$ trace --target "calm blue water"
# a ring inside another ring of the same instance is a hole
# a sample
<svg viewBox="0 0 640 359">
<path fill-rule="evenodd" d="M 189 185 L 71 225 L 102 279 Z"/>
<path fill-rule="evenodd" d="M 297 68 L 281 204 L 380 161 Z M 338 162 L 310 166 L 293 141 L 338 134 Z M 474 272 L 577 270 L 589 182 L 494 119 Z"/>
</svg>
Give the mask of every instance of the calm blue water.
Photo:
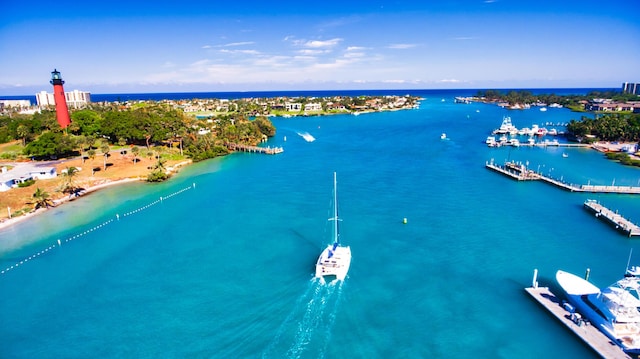
<svg viewBox="0 0 640 359">
<path fill-rule="evenodd" d="M 444 92 L 428 95 L 419 109 L 375 114 L 272 119 L 279 132 L 268 145 L 283 146 L 286 152 L 275 156 L 239 154 L 192 165 L 164 184 L 132 184 L 106 189 L 0 232 L 0 270 L 24 261 L 0 276 L 0 358 L 173 357 L 212 358 L 468 358 L 597 357 L 527 296 L 522 289 L 530 284 L 534 268 L 540 269 L 540 285 L 552 285 L 557 268 L 581 274 L 590 267 L 592 282 L 604 287 L 623 274 L 630 249 L 635 249 L 634 264 L 640 264 L 639 241 L 622 236 L 581 209 L 583 201 L 592 197 L 640 222 L 640 198 L 626 195 L 591 195 L 565 192 L 540 182 L 518 183 L 483 168 L 485 161 L 529 161 L 531 167 L 575 183 L 638 185 L 640 172 L 605 160 L 601 154 L 591 150 L 546 148 L 487 148 L 485 138 L 508 114 L 517 127 L 569 121 L 580 116 L 563 109 L 509 111 L 489 104 L 453 104 L 454 93 Z M 333 171 L 337 171 L 343 242 L 351 246 L 353 259 L 348 279 L 336 287 L 313 282 L 313 263 L 329 239 Z M 308 143 L 298 134 L 308 132 L 317 140 Z M 439 140 L 444 131 L 450 140 Z"/>
</svg>

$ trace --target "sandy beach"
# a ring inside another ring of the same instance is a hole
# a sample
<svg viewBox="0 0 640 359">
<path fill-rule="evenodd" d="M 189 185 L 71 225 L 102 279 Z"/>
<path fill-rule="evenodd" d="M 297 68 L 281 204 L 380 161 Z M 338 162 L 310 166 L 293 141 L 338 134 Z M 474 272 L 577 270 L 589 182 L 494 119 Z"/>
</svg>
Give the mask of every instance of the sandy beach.
<svg viewBox="0 0 640 359">
<path fill-rule="evenodd" d="M 4 229 L 13 225 L 27 220 L 50 209 L 71 201 L 79 200 L 91 193 L 111 186 L 140 181 L 145 181 L 150 167 L 155 163 L 153 159 L 141 158 L 133 165 L 130 158 L 126 156 L 113 155 L 109 161 L 110 167 L 106 170 L 97 171 L 93 172 L 87 168 L 100 167 L 103 163 L 102 159 L 83 161 L 79 159 L 73 159 L 62 161 L 48 162 L 39 162 L 38 165 L 49 166 L 55 166 L 58 174 L 56 178 L 44 180 L 37 180 L 34 185 L 23 188 L 14 188 L 4 192 L 0 192 L 0 208 L 6 208 L 0 217 L 0 230 Z M 82 189 L 77 196 L 71 196 L 58 192 L 63 179 L 60 175 L 65 168 L 74 166 L 79 169 L 77 177 L 74 181 L 76 185 Z M 32 209 L 33 204 L 29 204 L 33 194 L 38 187 L 49 194 L 54 206 L 49 208 Z M 176 172 L 183 166 L 190 164 L 191 160 L 173 161 L 166 164 L 166 172 L 170 175 Z M 8 163 L 0 163 L 1 168 Z"/>
<path fill-rule="evenodd" d="M 144 179 L 138 178 L 126 178 L 107 182 L 106 182 L 89 187 L 81 191 L 78 196 L 65 196 L 53 201 L 55 207 L 37 209 L 22 215 L 4 219 L 0 223 L 0 230 L 1 230 L 15 224 L 31 218 L 38 214 L 46 212 L 48 210 L 56 207 L 70 201 L 74 201 L 86 196 L 91 193 L 104 188 L 125 183 L 141 181 Z"/>
</svg>

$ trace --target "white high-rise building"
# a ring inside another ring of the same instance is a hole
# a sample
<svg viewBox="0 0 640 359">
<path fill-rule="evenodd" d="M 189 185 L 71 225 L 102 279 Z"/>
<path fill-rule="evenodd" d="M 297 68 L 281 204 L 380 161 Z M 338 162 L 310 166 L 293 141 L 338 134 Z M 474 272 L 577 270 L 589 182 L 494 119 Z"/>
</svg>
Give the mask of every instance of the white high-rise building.
<svg viewBox="0 0 640 359">
<path fill-rule="evenodd" d="M 622 92 L 625 93 L 631 94 L 640 95 L 640 83 L 632 83 L 624 82 L 622 86 Z"/>
<path fill-rule="evenodd" d="M 90 93 L 76 90 L 69 92 L 65 92 L 65 99 L 67 103 L 67 106 L 77 108 L 81 107 L 91 102 L 90 97 Z M 51 106 L 55 105 L 54 93 L 47 93 L 46 91 L 42 91 L 36 94 L 37 106 L 42 107 Z"/>
</svg>

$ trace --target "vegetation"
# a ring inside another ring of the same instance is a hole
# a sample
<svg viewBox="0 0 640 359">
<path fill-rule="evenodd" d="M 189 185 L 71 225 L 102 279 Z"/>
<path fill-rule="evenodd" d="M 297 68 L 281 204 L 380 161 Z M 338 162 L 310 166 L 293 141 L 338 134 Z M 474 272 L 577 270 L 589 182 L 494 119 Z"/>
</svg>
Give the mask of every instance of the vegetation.
<svg viewBox="0 0 640 359">
<path fill-rule="evenodd" d="M 80 189 L 75 183 L 75 179 L 78 174 L 79 170 L 75 167 L 71 166 L 62 171 L 62 175 L 64 180 L 59 191 L 63 193 L 71 195 L 72 193 L 77 195 Z"/>
<path fill-rule="evenodd" d="M 610 113 L 599 115 L 593 119 L 583 116 L 580 121 L 571 120 L 567 126 L 567 132 L 574 138 L 582 141 L 590 137 L 594 140 L 613 141 L 636 142 L 640 141 L 640 114 L 636 113 Z"/>
<path fill-rule="evenodd" d="M 228 154 L 226 144 L 231 142 L 249 145 L 256 145 L 265 138 L 275 135 L 275 128 L 267 117 L 250 118 L 241 112 L 231 113 L 208 120 L 199 120 L 184 114 L 182 110 L 163 103 L 147 102 L 125 107 L 118 103 L 102 105 L 92 104 L 87 108 L 75 111 L 71 114 L 72 124 L 63 131 L 56 122 L 55 112 L 46 110 L 32 115 L 22 115 L 0 116 L 0 144 L 19 140 L 22 144 L 22 154 L 37 160 L 45 160 L 81 156 L 85 160 L 94 158 L 98 152 L 103 156 L 102 170 L 106 171 L 109 165 L 108 160 L 112 146 L 124 147 L 130 145 L 134 165 L 138 160 L 140 146 L 146 146 L 148 155 L 153 157 L 153 149 L 166 148 L 174 151 L 154 151 L 170 155 L 179 150 L 179 157 L 187 157 L 197 161 Z M 164 166 L 158 166 L 152 169 L 154 181 L 166 179 L 166 175 L 160 175 L 164 170 Z M 14 159 L 20 156 L 17 152 L 3 154 L 3 158 Z M 245 110 L 255 112 L 255 108 L 244 105 Z M 121 149 L 122 156 L 128 151 Z"/>
<path fill-rule="evenodd" d="M 47 207 L 53 206 L 53 202 L 50 198 L 50 194 L 43 190 L 39 189 L 38 187 L 32 196 L 32 197 L 34 201 L 33 203 L 34 205 L 34 209 L 45 208 L 49 208 Z"/>
<path fill-rule="evenodd" d="M 32 185 L 35 184 L 35 180 L 31 179 L 27 180 L 26 180 L 20 183 L 18 183 L 18 187 L 22 188 L 23 187 L 27 187 Z"/>
<path fill-rule="evenodd" d="M 567 95 L 545 94 L 534 95 L 531 91 L 524 90 L 520 91 L 511 90 L 506 93 L 501 92 L 498 90 L 481 90 L 477 92 L 476 97 L 483 98 L 491 102 L 505 102 L 510 105 L 521 104 L 533 104 L 540 103 L 549 104 L 556 103 L 577 111 L 584 111 L 580 102 L 591 100 L 595 98 L 607 98 L 617 102 L 636 101 L 640 100 L 640 96 L 631 94 L 625 94 L 615 91 L 592 91 L 585 95 Z"/>
<path fill-rule="evenodd" d="M 618 161 L 622 164 L 632 166 L 640 167 L 640 160 L 635 159 L 631 158 L 628 154 L 620 152 L 609 152 L 605 154 L 607 158 L 613 160 Z"/>
</svg>

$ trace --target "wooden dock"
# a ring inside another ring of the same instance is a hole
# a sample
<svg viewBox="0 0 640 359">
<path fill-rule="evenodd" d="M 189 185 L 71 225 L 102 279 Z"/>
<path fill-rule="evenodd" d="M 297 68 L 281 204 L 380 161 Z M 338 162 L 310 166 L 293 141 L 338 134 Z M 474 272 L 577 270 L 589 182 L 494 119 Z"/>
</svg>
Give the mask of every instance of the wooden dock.
<svg viewBox="0 0 640 359">
<path fill-rule="evenodd" d="M 608 359 L 627 359 L 632 358 L 624 352 L 621 347 L 614 343 L 597 328 L 585 322 L 580 325 L 571 320 L 571 313 L 564 308 L 560 300 L 546 287 L 539 287 L 534 287 L 525 288 L 526 292 L 570 330 L 587 344 L 591 348 L 603 358 Z"/>
<path fill-rule="evenodd" d="M 226 147 L 233 151 L 238 151 L 254 153 L 273 154 L 278 154 L 284 152 L 283 147 L 262 147 L 245 145 L 241 144 L 231 143 L 226 143 Z"/>
<path fill-rule="evenodd" d="M 595 214 L 596 217 L 606 222 L 612 226 L 617 230 L 624 233 L 630 237 L 635 236 L 640 236 L 640 227 L 621 215 L 604 206 L 595 200 L 588 200 L 584 202 L 584 208 Z"/>
<path fill-rule="evenodd" d="M 498 165 L 492 161 L 485 164 L 486 168 L 505 175 L 511 178 L 519 181 L 532 180 L 540 180 L 568 191 L 575 192 L 602 193 L 633 194 L 640 194 L 640 187 L 628 186 L 623 186 L 585 185 L 580 185 L 570 184 L 563 181 L 548 177 L 529 169 L 524 165 L 513 162 L 506 162 L 504 166 Z"/>
</svg>

